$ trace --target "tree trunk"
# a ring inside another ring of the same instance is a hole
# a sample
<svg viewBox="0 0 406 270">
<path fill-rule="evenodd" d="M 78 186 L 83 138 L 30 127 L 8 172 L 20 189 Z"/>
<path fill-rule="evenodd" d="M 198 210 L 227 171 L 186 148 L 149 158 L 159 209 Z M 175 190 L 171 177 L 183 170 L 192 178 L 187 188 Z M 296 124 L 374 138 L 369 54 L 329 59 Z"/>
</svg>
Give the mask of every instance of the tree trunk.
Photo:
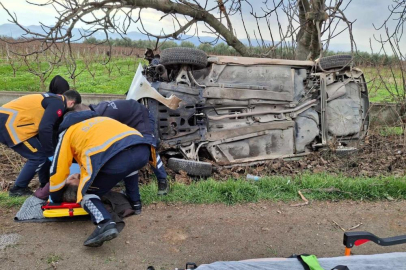
<svg viewBox="0 0 406 270">
<path fill-rule="evenodd" d="M 306 12 L 310 10 L 310 6 L 308 0 L 299 0 L 298 2 L 299 14 L 299 22 L 301 26 L 301 27 L 296 37 L 297 46 L 295 59 L 298 60 L 306 60 L 308 56 L 310 53 L 310 36 L 307 29 L 307 25 L 308 23 L 306 19 Z"/>
<path fill-rule="evenodd" d="M 43 77 L 39 77 L 40 79 L 40 86 L 42 91 L 46 91 L 45 79 Z"/>
<path fill-rule="evenodd" d="M 298 0 L 299 10 L 299 22 L 301 27 L 296 37 L 297 46 L 295 59 L 300 60 L 314 60 L 320 55 L 321 47 L 317 29 L 316 24 L 321 28 L 323 22 L 326 18 L 326 14 L 324 10 L 324 0 L 303 0 Z"/>
</svg>

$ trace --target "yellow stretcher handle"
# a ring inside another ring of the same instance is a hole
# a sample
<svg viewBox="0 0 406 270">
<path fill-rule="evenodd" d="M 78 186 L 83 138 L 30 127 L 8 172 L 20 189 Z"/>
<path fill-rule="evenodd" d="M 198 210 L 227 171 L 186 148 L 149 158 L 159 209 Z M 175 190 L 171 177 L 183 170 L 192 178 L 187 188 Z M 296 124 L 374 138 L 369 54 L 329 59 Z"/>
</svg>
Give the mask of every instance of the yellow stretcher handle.
<svg viewBox="0 0 406 270">
<path fill-rule="evenodd" d="M 64 209 L 48 209 L 43 211 L 43 216 L 46 218 L 62 217 L 66 217 L 79 216 L 88 215 L 88 213 L 82 208 L 74 208 L 70 209 L 66 208 Z"/>
</svg>

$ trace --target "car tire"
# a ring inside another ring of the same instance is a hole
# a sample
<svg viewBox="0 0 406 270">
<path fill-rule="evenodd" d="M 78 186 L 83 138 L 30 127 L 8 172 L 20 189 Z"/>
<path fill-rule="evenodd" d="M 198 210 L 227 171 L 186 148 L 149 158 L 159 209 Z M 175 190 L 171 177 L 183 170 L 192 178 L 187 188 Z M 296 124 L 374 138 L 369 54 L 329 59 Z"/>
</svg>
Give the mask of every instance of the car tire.
<svg viewBox="0 0 406 270">
<path fill-rule="evenodd" d="M 187 160 L 176 158 L 170 158 L 168 161 L 167 167 L 174 171 L 178 173 L 181 171 L 185 171 L 188 175 L 193 176 L 207 177 L 211 176 L 212 172 L 212 164 L 207 162 L 201 162 L 197 161 Z"/>
<path fill-rule="evenodd" d="M 352 55 L 343 54 L 341 55 L 335 55 L 321 58 L 319 62 L 319 65 L 322 70 L 325 70 L 334 69 L 346 67 L 351 65 L 353 59 Z"/>
<path fill-rule="evenodd" d="M 160 63 L 165 66 L 182 65 L 192 65 L 196 69 L 201 69 L 206 67 L 208 62 L 206 53 L 204 51 L 197 49 L 182 47 L 176 47 L 172 48 L 169 48 L 162 51 L 160 55 Z"/>
</svg>

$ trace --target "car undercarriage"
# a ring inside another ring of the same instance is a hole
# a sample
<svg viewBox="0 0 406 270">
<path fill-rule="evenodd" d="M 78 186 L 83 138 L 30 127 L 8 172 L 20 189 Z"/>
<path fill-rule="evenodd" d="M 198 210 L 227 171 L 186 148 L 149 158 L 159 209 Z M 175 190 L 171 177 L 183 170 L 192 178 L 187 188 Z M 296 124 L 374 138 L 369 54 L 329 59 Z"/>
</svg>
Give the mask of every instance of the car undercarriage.
<svg viewBox="0 0 406 270">
<path fill-rule="evenodd" d="M 318 61 L 304 61 L 226 56 L 207 56 L 204 52 L 194 49 L 177 47 L 165 50 L 150 60 L 150 65 L 143 68 L 139 67 L 127 97 L 142 101 L 155 117 L 157 136 L 160 142 L 160 150 L 165 154 L 192 161 L 207 159 L 218 165 L 252 164 L 272 159 L 299 157 L 326 146 L 331 145 L 338 149 L 354 149 L 366 134 L 368 127 L 368 111 L 369 107 L 368 92 L 362 71 L 351 66 L 351 55 L 339 55 L 322 58 Z"/>
</svg>

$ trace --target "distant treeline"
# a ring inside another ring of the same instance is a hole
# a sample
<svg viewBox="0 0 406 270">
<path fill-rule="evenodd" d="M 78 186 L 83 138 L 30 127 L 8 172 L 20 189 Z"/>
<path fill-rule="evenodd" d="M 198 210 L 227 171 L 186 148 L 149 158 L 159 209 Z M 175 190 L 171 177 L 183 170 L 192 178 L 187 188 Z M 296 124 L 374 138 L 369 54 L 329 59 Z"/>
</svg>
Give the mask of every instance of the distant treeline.
<svg viewBox="0 0 406 270">
<path fill-rule="evenodd" d="M 195 44 L 186 40 L 179 43 L 172 41 L 167 41 L 159 42 L 158 45 L 159 50 L 163 50 L 168 48 L 177 47 L 182 47 L 197 48 L 202 50 L 208 53 L 214 54 L 225 55 L 238 55 L 234 48 L 230 47 L 223 43 L 218 44 L 213 46 L 212 45 L 203 43 L 196 47 Z M 154 49 L 156 46 L 156 41 L 148 40 L 141 40 L 119 39 L 109 39 L 111 46 L 127 47 L 138 48 L 142 48 L 146 49 L 149 48 Z M 105 40 L 98 40 L 92 37 L 87 39 L 82 43 L 93 44 L 106 44 Z"/>
<path fill-rule="evenodd" d="M 185 47 L 196 48 L 204 51 L 208 54 L 215 55 L 228 55 L 239 56 L 238 51 L 222 42 L 215 45 L 213 45 L 206 43 L 202 43 L 197 46 L 191 42 L 186 40 L 179 42 L 166 40 L 158 43 L 158 50 L 160 51 L 168 48 L 177 47 Z M 382 54 L 363 52 L 354 52 L 354 63 L 356 66 L 395 65 L 399 65 L 399 59 L 395 57 Z M 110 39 L 109 42 L 113 47 L 129 48 L 136 49 L 145 49 L 149 48 L 154 49 L 156 46 L 156 41 L 152 40 L 132 40 L 124 38 L 125 39 Z M 266 55 L 267 58 L 286 59 L 295 59 L 295 50 L 290 46 L 280 46 Z M 106 40 L 99 40 L 93 37 L 91 37 L 83 41 L 83 44 L 90 44 L 95 45 L 99 44 L 103 46 L 107 45 Z M 251 49 L 254 56 L 259 57 L 263 56 L 265 49 L 259 46 L 253 46 Z M 323 52 L 323 56 L 327 56 L 339 54 L 351 54 L 351 52 L 340 52 L 329 51 Z M 20 43 L 18 46 L 24 47 L 24 43 Z M 3 40 L 14 40 L 2 37 Z M 141 57 L 141 52 L 136 54 Z"/>
<path fill-rule="evenodd" d="M 234 48 L 228 46 L 224 43 L 219 43 L 215 45 L 204 43 L 197 46 L 189 41 L 186 40 L 179 43 L 172 41 L 163 41 L 158 44 L 159 50 L 174 47 L 184 47 L 197 48 L 202 50 L 209 54 L 220 55 L 239 55 Z M 392 56 L 388 56 L 380 54 L 365 52 L 356 52 L 354 55 L 354 61 L 355 65 L 360 66 L 385 65 L 399 64 L 397 59 Z M 140 48 L 156 48 L 156 41 L 150 40 L 141 40 L 119 39 L 109 39 L 112 46 Z M 272 52 L 268 57 L 286 59 L 294 59 L 294 49 L 291 47 L 279 47 Z M 103 41 L 92 37 L 84 41 L 84 43 L 93 44 L 103 43 Z M 264 51 L 264 49 L 258 46 L 259 47 L 252 47 L 253 54 L 260 56 Z M 328 56 L 338 54 L 351 54 L 351 52 L 337 52 L 329 51 L 323 53 L 323 56 Z"/>
<path fill-rule="evenodd" d="M 234 48 L 228 46 L 224 43 L 219 43 L 215 45 L 204 43 L 197 46 L 189 41 L 186 40 L 179 43 L 172 41 L 166 41 L 158 43 L 159 50 L 174 47 L 184 47 L 197 48 L 202 50 L 209 54 L 220 55 L 239 55 Z M 387 65 L 399 65 L 397 58 L 380 54 L 365 52 L 356 52 L 354 55 L 354 61 L 355 65 L 360 66 Z M 148 40 L 111 39 L 110 43 L 114 46 L 140 48 L 156 48 L 156 41 Z M 291 47 L 279 47 L 268 56 L 272 58 L 289 59 L 295 59 L 294 49 Z M 257 46 L 259 47 L 252 47 L 252 52 L 259 56 L 264 52 L 264 48 Z M 328 51 L 323 53 L 323 56 L 328 56 L 338 54 L 351 54 L 351 52 L 338 52 Z M 93 38 L 89 38 L 83 43 L 94 44 L 103 43 L 103 41 Z"/>
</svg>

